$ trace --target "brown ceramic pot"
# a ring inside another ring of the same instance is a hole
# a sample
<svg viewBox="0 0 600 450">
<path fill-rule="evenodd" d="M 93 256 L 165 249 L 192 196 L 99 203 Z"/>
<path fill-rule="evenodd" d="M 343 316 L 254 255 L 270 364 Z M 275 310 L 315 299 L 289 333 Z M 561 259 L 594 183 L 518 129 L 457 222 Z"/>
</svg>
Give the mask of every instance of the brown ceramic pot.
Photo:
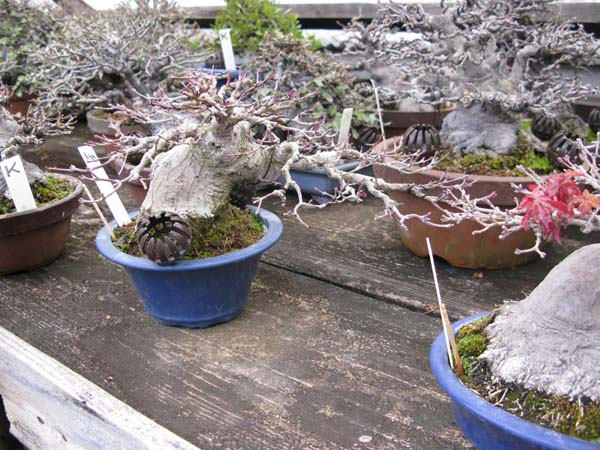
<svg viewBox="0 0 600 450">
<path fill-rule="evenodd" d="M 429 256 L 425 238 L 429 237 L 434 254 L 444 259 L 453 266 L 474 269 L 497 269 L 517 267 L 538 258 L 536 253 L 530 253 L 515 255 L 515 250 L 529 248 L 536 242 L 533 232 L 522 230 L 514 233 L 504 239 L 499 239 L 500 227 L 494 227 L 481 234 L 472 234 L 483 227 L 473 221 L 463 221 L 449 228 L 441 228 L 425 224 L 417 219 L 409 219 L 405 224 L 407 229 L 399 228 L 401 241 L 411 251 L 419 256 Z M 510 184 L 526 185 L 534 181 L 525 177 L 503 177 L 468 175 L 468 179 L 475 182 L 466 191 L 474 198 L 481 197 L 496 191 L 494 203 L 503 208 L 514 208 L 516 195 Z M 462 174 L 432 170 L 424 172 L 406 174 L 395 168 L 391 160 L 384 164 L 374 164 L 374 175 L 392 183 L 409 183 L 424 184 L 444 176 L 448 179 L 463 178 Z M 442 214 L 429 201 L 417 198 L 410 194 L 401 192 L 390 192 L 390 196 L 399 204 L 398 208 L 402 213 L 423 215 L 430 212 L 431 222 L 442 223 Z M 383 143 L 377 146 L 375 150 L 383 151 Z M 387 145 L 391 146 L 392 138 Z"/>
<path fill-rule="evenodd" d="M 86 112 L 86 119 L 88 128 L 95 134 L 111 137 L 115 137 L 116 135 L 115 130 L 110 127 L 110 120 L 102 116 L 107 112 L 100 109 L 94 109 Z M 121 125 L 121 131 L 125 134 L 147 135 L 146 131 L 142 125 L 138 124 L 131 125 Z M 124 119 L 125 115 L 121 114 Z"/>
<path fill-rule="evenodd" d="M 137 207 L 140 208 L 147 194 L 147 190 L 139 180 L 128 182 L 129 191 L 134 200 Z M 122 159 L 118 159 L 112 162 L 113 168 L 120 179 L 127 177 L 130 174 L 134 167 L 133 165 L 126 162 Z M 145 168 L 142 172 L 142 177 L 149 178 L 151 173 L 150 168 Z M 146 181 L 146 185 L 149 186 L 150 181 Z"/>
<path fill-rule="evenodd" d="M 32 269 L 46 265 L 58 258 L 63 251 L 66 239 L 70 228 L 71 216 L 78 207 L 83 188 L 82 183 L 76 178 L 64 175 L 53 174 L 53 176 L 70 179 L 74 187 L 74 191 L 62 200 L 29 211 L 0 215 L 0 274 L 7 274 Z"/>
<path fill-rule="evenodd" d="M 31 106 L 34 99 L 34 96 L 27 94 L 20 96 L 13 94 L 10 99 L 9 104 L 7 108 L 10 113 L 14 115 L 19 113 L 23 116 L 27 115 L 30 106 Z"/>
<path fill-rule="evenodd" d="M 383 110 L 382 113 L 382 121 L 387 124 L 385 128 L 386 132 L 386 137 L 400 136 L 406 129 L 415 124 L 428 124 L 433 125 L 438 128 L 440 128 L 443 120 L 454 108 L 446 108 L 438 111 L 423 112 L 407 111 Z"/>
<path fill-rule="evenodd" d="M 572 106 L 575 113 L 583 119 L 587 124 L 590 112 L 595 108 L 600 107 L 600 96 L 589 96 L 589 97 L 573 102 Z"/>
</svg>

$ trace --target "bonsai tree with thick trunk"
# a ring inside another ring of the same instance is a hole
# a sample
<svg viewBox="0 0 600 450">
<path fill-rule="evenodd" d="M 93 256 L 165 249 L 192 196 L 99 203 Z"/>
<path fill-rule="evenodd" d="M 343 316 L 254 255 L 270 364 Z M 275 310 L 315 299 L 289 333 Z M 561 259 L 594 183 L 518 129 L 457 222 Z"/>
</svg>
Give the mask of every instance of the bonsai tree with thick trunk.
<svg viewBox="0 0 600 450">
<path fill-rule="evenodd" d="M 270 78 L 260 81 L 243 73 L 238 80 L 230 80 L 225 86 L 217 87 L 217 78 L 208 72 L 191 72 L 174 80 L 183 85 L 178 94 L 160 93 L 146 97 L 145 109 L 131 109 L 123 105 L 118 110 L 136 121 L 153 127 L 157 132 L 151 136 L 118 135 L 115 139 L 104 138 L 102 143 L 114 145 L 118 149 L 103 161 L 106 166 L 119 157 L 138 162 L 128 176 L 113 182 L 116 190 L 127 181 L 142 180 L 142 169 L 149 167 L 152 173 L 147 195 L 140 211 L 140 218 L 164 212 L 173 213 L 184 218 L 212 217 L 229 201 L 231 194 L 241 187 L 254 186 L 257 182 L 277 180 L 283 174 L 285 181 L 282 186 L 253 201 L 260 206 L 265 199 L 274 197 L 284 200 L 288 189 L 296 192 L 299 202 L 289 214 L 299 217 L 303 208 L 324 208 L 305 199 L 289 171 L 292 167 L 307 170 L 320 167 L 331 177 L 340 182 L 340 188 L 332 197 L 332 204 L 348 201 L 361 201 L 367 191 L 383 201 L 386 214 L 401 222 L 414 216 L 403 215 L 384 191 L 394 189 L 413 190 L 415 195 L 426 196 L 428 189 L 443 186 L 443 181 L 431 186 L 395 185 L 357 173 L 340 171 L 335 165 L 343 160 L 353 159 L 369 165 L 378 156 L 335 144 L 335 134 L 324 127 L 324 121 L 307 119 L 313 111 L 301 111 L 296 107 L 310 100 L 311 94 L 304 95 L 295 90 L 281 89 L 277 80 Z M 414 165 L 420 158 L 407 156 L 403 159 L 405 168 Z M 277 129 L 285 131 L 289 136 L 287 141 L 281 141 Z M 265 129 L 263 133 L 252 132 L 259 125 Z"/>
<path fill-rule="evenodd" d="M 395 79 L 410 80 L 410 89 L 405 89 L 403 95 L 424 103 L 439 104 L 443 102 L 455 102 L 458 109 L 444 119 L 441 133 L 443 141 L 461 154 L 477 153 L 495 156 L 511 152 L 516 147 L 521 114 L 559 114 L 570 102 L 600 91 L 561 71 L 564 67 L 576 67 L 597 63 L 600 59 L 600 43 L 581 27 L 569 22 L 562 22 L 549 7 L 550 0 L 503 0 L 491 2 L 483 0 L 461 0 L 453 2 L 442 2 L 443 12 L 440 16 L 426 13 L 419 4 L 394 4 L 383 7 L 374 22 L 368 26 L 354 26 L 359 33 L 355 46 L 374 52 L 376 63 L 386 65 L 394 64 L 392 75 Z M 389 39 L 392 33 L 399 31 L 400 27 L 417 34 L 415 39 Z"/>
</svg>

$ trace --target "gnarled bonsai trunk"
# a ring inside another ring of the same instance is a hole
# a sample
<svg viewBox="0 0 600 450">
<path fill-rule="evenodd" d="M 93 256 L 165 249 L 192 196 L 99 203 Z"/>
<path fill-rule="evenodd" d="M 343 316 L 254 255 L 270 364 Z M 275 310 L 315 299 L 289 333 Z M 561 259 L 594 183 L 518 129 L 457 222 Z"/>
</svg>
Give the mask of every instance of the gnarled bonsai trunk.
<svg viewBox="0 0 600 450">
<path fill-rule="evenodd" d="M 232 187 L 243 182 L 256 183 L 267 171 L 271 157 L 271 152 L 268 147 L 258 145 L 247 138 L 250 132 L 250 124 L 245 121 L 239 122 L 231 127 L 227 127 L 214 121 L 210 132 L 201 137 L 196 143 L 192 141 L 175 146 L 167 152 L 159 155 L 154 161 L 152 180 L 145 200 L 141 207 L 141 216 L 157 214 L 164 211 L 177 214 L 182 217 L 210 217 L 228 203 Z"/>
<path fill-rule="evenodd" d="M 440 133 L 444 143 L 449 144 L 458 154 L 479 154 L 488 155 L 493 157 L 510 153 L 515 148 L 517 141 L 516 134 L 520 124 L 504 114 L 496 112 L 493 108 L 486 109 L 478 105 L 465 108 L 459 108 L 446 116 L 442 124 L 442 129 Z"/>
<path fill-rule="evenodd" d="M 481 358 L 489 360 L 493 374 L 508 382 L 516 382 L 532 389 L 539 389 L 551 394 L 574 397 L 583 396 L 596 400 L 600 399 L 600 287 L 600 244 L 593 244 L 579 249 L 554 268 L 533 292 L 522 302 L 508 304 L 502 307 L 499 314 L 487 330 L 491 342 Z"/>
</svg>

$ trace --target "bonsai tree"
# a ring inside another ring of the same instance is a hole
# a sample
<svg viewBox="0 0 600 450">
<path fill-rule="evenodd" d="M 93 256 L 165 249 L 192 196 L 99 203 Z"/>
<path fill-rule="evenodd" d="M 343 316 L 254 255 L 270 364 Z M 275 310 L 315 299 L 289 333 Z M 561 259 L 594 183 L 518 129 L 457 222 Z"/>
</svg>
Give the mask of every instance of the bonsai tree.
<svg viewBox="0 0 600 450">
<path fill-rule="evenodd" d="M 559 114 L 570 102 L 600 91 L 560 72 L 562 66 L 578 67 L 598 62 L 600 55 L 599 42 L 580 27 L 568 22 L 562 22 L 549 11 L 549 0 L 502 0 L 494 3 L 466 0 L 452 2 L 442 2 L 443 12 L 441 16 L 427 14 L 421 6 L 412 4 L 393 4 L 383 7 L 375 21 L 368 26 L 358 24 L 353 28 L 359 32 L 355 43 L 356 47 L 373 51 L 376 60 L 385 64 L 395 63 L 393 78 L 412 81 L 403 94 L 423 103 L 455 102 L 459 107 L 444 119 L 441 134 L 443 142 L 460 154 L 478 153 L 493 156 L 510 153 L 516 146 L 521 114 Z M 389 39 L 389 34 L 399 30 L 400 25 L 410 32 L 418 33 L 413 40 Z"/>
<path fill-rule="evenodd" d="M 33 82 L 36 91 L 39 95 L 38 106 L 53 115 L 60 113 L 78 114 L 94 107 L 105 107 L 118 103 L 130 105 L 156 90 L 165 83 L 169 75 L 200 64 L 206 57 L 206 53 L 199 49 L 204 41 L 195 28 L 177 16 L 178 12 L 173 3 L 167 0 L 138 0 L 132 3 L 122 3 L 114 10 L 94 12 L 91 19 L 87 11 L 85 17 L 80 13 L 66 17 L 55 30 L 50 33 L 45 48 L 32 53 L 30 59 L 37 68 Z"/>
<path fill-rule="evenodd" d="M 445 186 L 443 181 L 428 186 L 394 185 L 361 174 L 342 171 L 335 166 L 345 159 L 354 159 L 369 164 L 374 159 L 374 155 L 334 144 L 335 133 L 327 130 L 323 120 L 311 120 L 296 106 L 308 101 L 312 93 L 304 95 L 295 90 L 281 90 L 277 81 L 271 78 L 260 80 L 244 75 L 218 88 L 216 76 L 203 72 L 190 72 L 175 81 L 184 84 L 179 93 L 170 95 L 163 92 L 146 98 L 147 109 L 133 110 L 122 104 L 117 110 L 139 122 L 150 124 L 163 124 L 153 136 L 131 136 L 120 134 L 115 139 L 104 138 L 102 144 L 115 144 L 118 149 L 102 162 L 107 165 L 119 157 L 139 161 L 129 175 L 113 182 L 116 190 L 126 181 L 143 180 L 141 173 L 144 168 L 151 167 L 151 181 L 146 198 L 140 209 L 140 219 L 166 211 L 186 219 L 216 216 L 229 201 L 232 193 L 263 180 L 273 181 L 283 175 L 285 180 L 283 186 L 253 200 L 260 206 L 265 199 L 274 197 L 284 201 L 288 188 L 298 195 L 298 204 L 288 213 L 300 219 L 300 212 L 305 208 L 323 208 L 304 199 L 299 187 L 290 174 L 291 167 L 306 170 L 321 167 L 340 184 L 340 189 L 332 197 L 332 204 L 348 201 L 361 201 L 366 190 L 384 202 L 385 214 L 395 217 L 400 222 L 415 216 L 405 216 L 398 211 L 396 204 L 384 191 L 389 189 L 412 190 L 415 195 L 426 197 L 428 190 Z M 407 168 L 419 161 L 418 156 L 406 157 L 403 161 Z M 283 143 L 275 129 L 283 130 L 291 136 Z M 252 126 L 264 126 L 265 132 L 259 135 L 251 132 Z"/>
<path fill-rule="evenodd" d="M 588 429 L 578 425 L 585 416 L 588 423 L 597 423 L 598 402 L 600 398 L 600 373 L 597 368 L 598 354 L 595 344 L 600 337 L 600 317 L 598 313 L 600 291 L 598 283 L 594 282 L 598 275 L 599 244 L 593 244 L 579 249 L 554 268 L 535 290 L 522 301 L 507 303 L 493 312 L 484 331 L 487 342 L 486 350 L 478 358 L 487 365 L 474 364 L 479 368 L 488 367 L 493 381 L 483 383 L 478 389 L 487 399 L 491 399 L 493 391 L 502 392 L 520 388 L 539 392 L 530 398 L 544 398 L 538 404 L 538 411 L 545 412 L 545 419 L 556 429 L 574 429 L 578 437 L 591 436 L 597 440 L 598 430 L 595 424 Z M 537 237 L 536 245 L 522 251 L 536 251 L 543 255 L 539 246 L 544 239 L 561 240 L 561 231 L 568 226 L 576 226 L 586 233 L 600 230 L 600 176 L 598 170 L 600 159 L 600 142 L 585 147 L 579 140 L 580 162 L 565 160 L 566 172 L 541 178 L 523 168 L 536 181 L 522 192 L 523 198 L 515 208 L 504 210 L 491 206 L 488 199 L 472 199 L 458 193 L 451 204 L 459 209 L 452 218 L 458 220 L 465 218 L 479 221 L 483 227 L 501 226 L 504 236 L 523 228 L 534 230 Z M 579 411 L 579 415 L 568 416 L 569 401 L 576 405 L 569 410 Z M 472 376 L 487 380 L 487 375 L 478 372 Z M 519 414 L 523 406 L 510 400 Z M 503 397 L 492 402 L 503 403 Z M 544 400 L 553 395 L 557 400 Z M 532 416 L 544 416 L 535 412 Z"/>
<path fill-rule="evenodd" d="M 48 40 L 48 36 L 57 25 L 58 10 L 26 0 L 0 0 L 0 8 L 2 15 L 0 19 L 0 81 L 6 86 L 11 86 L 13 91 L 20 94 L 24 93 L 29 87 L 30 78 L 34 70 L 31 58 L 33 52 L 45 46 Z"/>
</svg>

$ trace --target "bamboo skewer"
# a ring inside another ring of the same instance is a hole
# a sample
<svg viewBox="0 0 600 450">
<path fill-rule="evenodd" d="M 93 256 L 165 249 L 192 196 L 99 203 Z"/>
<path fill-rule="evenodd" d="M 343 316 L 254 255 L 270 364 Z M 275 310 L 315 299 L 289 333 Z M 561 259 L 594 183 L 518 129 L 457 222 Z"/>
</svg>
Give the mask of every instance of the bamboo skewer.
<svg viewBox="0 0 600 450">
<path fill-rule="evenodd" d="M 458 376 L 462 376 L 464 372 L 461 360 L 456 343 L 445 305 L 442 302 L 440 290 L 436 272 L 433 254 L 429 238 L 426 238 L 427 245 L 433 276 L 440 313 L 442 321 L 449 363 L 452 369 L 454 369 L 454 364 L 453 360 L 456 361 L 457 371 Z"/>
<path fill-rule="evenodd" d="M 83 188 L 87 196 L 95 210 L 98 215 L 113 239 L 115 237 L 113 232 L 108 222 L 100 209 L 97 204 L 88 188 L 85 184 L 83 184 Z"/>
</svg>

